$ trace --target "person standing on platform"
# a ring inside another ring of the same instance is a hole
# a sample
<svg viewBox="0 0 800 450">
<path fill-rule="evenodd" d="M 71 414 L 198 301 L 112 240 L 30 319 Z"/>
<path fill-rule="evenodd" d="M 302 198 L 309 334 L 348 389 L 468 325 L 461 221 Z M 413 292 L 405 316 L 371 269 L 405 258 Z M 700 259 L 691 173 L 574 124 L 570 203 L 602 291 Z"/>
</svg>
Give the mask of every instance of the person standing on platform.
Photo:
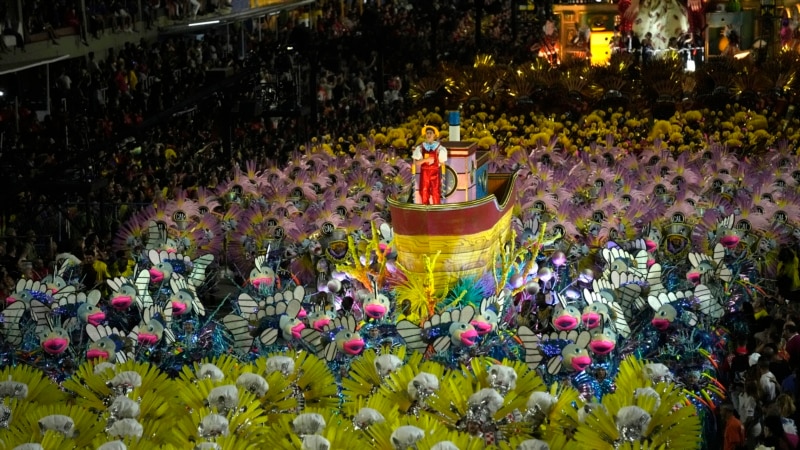
<svg viewBox="0 0 800 450">
<path fill-rule="evenodd" d="M 421 161 L 420 168 L 420 184 L 419 188 L 422 204 L 441 204 L 442 177 L 443 165 L 447 159 L 447 149 L 438 142 L 439 132 L 437 128 L 432 126 L 423 126 L 422 131 L 425 141 L 416 147 L 412 154 L 413 161 Z"/>
</svg>

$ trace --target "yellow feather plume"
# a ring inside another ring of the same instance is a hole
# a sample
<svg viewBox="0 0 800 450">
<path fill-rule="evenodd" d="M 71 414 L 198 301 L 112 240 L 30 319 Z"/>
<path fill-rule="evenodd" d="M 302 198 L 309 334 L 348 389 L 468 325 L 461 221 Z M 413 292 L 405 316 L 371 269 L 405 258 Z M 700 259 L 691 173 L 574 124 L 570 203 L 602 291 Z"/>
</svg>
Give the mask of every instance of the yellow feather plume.
<svg viewBox="0 0 800 450">
<path fill-rule="evenodd" d="M 270 420 L 277 419 L 281 413 L 296 411 L 299 405 L 298 399 L 294 390 L 293 385 L 295 374 L 285 375 L 279 371 L 276 371 L 266 375 L 266 362 L 269 356 L 274 356 L 270 355 L 267 357 L 261 357 L 254 362 L 250 370 L 254 373 L 264 376 L 269 386 L 267 393 L 261 398 L 262 406 L 270 417 Z M 295 353 L 289 353 L 281 356 L 295 357 Z"/>
<path fill-rule="evenodd" d="M 580 394 L 576 389 L 569 385 L 554 383 L 550 388 L 550 394 L 556 398 L 556 402 L 551 411 L 548 418 L 549 426 L 547 426 L 543 434 L 544 439 L 548 441 L 552 440 L 557 436 L 564 436 L 571 435 L 579 424 L 577 410 L 583 407 L 584 402 L 581 399 Z"/>
<path fill-rule="evenodd" d="M 419 273 L 411 272 L 397 262 L 397 266 L 404 274 L 407 280 L 394 287 L 398 304 L 406 304 L 403 318 L 418 324 L 424 322 L 429 317 L 436 313 L 436 307 L 445 297 L 449 290 L 447 285 L 443 286 L 436 286 L 434 278 L 434 268 L 441 253 L 439 250 L 434 256 L 424 255 L 425 273 Z"/>
<path fill-rule="evenodd" d="M 104 411 L 106 408 L 105 400 L 111 396 L 111 390 L 105 383 L 114 376 L 114 370 L 107 369 L 95 375 L 95 370 L 96 364 L 90 361 L 85 363 L 78 367 L 73 376 L 63 382 L 63 387 L 66 392 L 70 393 L 75 404 L 87 409 L 97 412 Z"/>
<path fill-rule="evenodd" d="M 700 447 L 702 440 L 700 419 L 693 405 L 687 401 L 681 390 L 674 383 L 660 382 L 656 384 L 646 377 L 643 362 L 630 357 L 622 361 L 616 381 L 617 389 L 615 393 L 604 396 L 602 403 L 606 409 L 594 408 L 584 423 L 578 426 L 575 436 L 576 447 L 599 449 L 625 448 L 630 449 L 648 449 L 669 448 L 696 449 Z M 628 406 L 637 406 L 650 414 L 650 421 L 641 439 L 623 443 L 615 419 L 621 409 Z M 652 388 L 658 395 L 658 399 L 650 395 L 636 395 L 636 390 L 642 388 Z"/>
<path fill-rule="evenodd" d="M 329 408 L 309 408 L 302 413 L 315 413 L 321 415 L 325 421 L 325 428 L 317 434 L 329 441 L 331 448 L 358 448 L 367 444 L 365 434 L 355 430 L 352 424 Z M 301 448 L 303 440 L 294 430 L 292 422 L 296 419 L 297 415 L 293 414 L 285 414 L 269 426 L 268 437 L 272 445 L 278 449 L 292 450 Z"/>
<path fill-rule="evenodd" d="M 47 377 L 39 370 L 30 366 L 22 364 L 10 367 L 6 367 L 0 370 L 0 382 L 9 380 L 26 384 L 28 389 L 28 394 L 26 400 L 40 404 L 45 404 L 62 403 L 65 399 L 66 395 Z"/>
<path fill-rule="evenodd" d="M 402 426 L 414 426 L 420 428 L 428 434 L 437 434 L 448 431 L 445 425 L 430 415 L 420 415 L 419 417 L 413 416 L 402 416 L 398 422 L 391 424 L 387 422 L 373 425 L 367 430 L 367 434 L 372 441 L 372 448 L 378 450 L 395 450 L 395 447 L 391 441 L 391 434 L 398 428 Z"/>
<path fill-rule="evenodd" d="M 516 387 L 505 396 L 506 402 L 504 406 L 499 412 L 504 416 L 516 410 L 523 411 L 526 407 L 527 400 L 532 392 L 545 390 L 542 379 L 536 371 L 530 370 L 524 361 L 515 361 L 504 359 L 501 364 L 504 366 L 511 367 L 517 375 Z M 469 368 L 480 385 L 479 389 L 491 387 L 491 382 L 488 370 L 491 366 L 499 362 L 491 358 L 472 358 Z"/>
<path fill-rule="evenodd" d="M 337 384 L 334 377 L 325 361 L 307 352 L 302 352 L 297 354 L 296 365 L 296 375 L 297 373 L 296 385 L 300 388 L 307 407 L 334 408 L 338 406 L 339 402 Z"/>
<path fill-rule="evenodd" d="M 195 363 L 193 366 L 184 366 L 175 385 L 175 393 L 177 400 L 189 410 L 198 410 L 204 407 L 209 394 L 215 387 L 231 383 L 224 380 L 217 382 L 209 378 L 205 378 L 199 379 L 195 372 L 199 369 L 199 365 Z"/>
<path fill-rule="evenodd" d="M 264 425 L 268 422 L 268 416 L 264 414 L 259 402 L 255 399 L 254 395 L 246 391 L 239 391 L 239 400 L 238 407 L 223 414 L 228 422 L 228 437 L 239 445 L 248 444 L 248 446 L 267 443 L 268 428 Z M 204 418 L 211 414 L 218 414 L 219 411 L 204 406 L 190 411 L 178 417 L 180 419 L 175 422 L 171 431 L 178 438 L 178 442 L 202 441 L 204 439 L 199 434 L 199 427 Z M 187 389 L 191 389 L 190 385 Z"/>
<path fill-rule="evenodd" d="M 375 392 L 382 381 L 374 366 L 374 362 L 377 355 L 375 349 L 367 349 L 360 357 L 353 360 L 350 366 L 349 377 L 342 380 L 344 403 L 345 408 L 351 403 L 358 400 L 360 398 L 369 397 Z"/>
<path fill-rule="evenodd" d="M 426 400 L 426 403 L 430 409 L 427 413 L 441 421 L 451 429 L 455 429 L 466 416 L 468 408 L 468 400 L 471 395 L 476 392 L 475 387 L 470 376 L 460 371 L 452 371 L 447 374 L 445 378 L 440 380 L 440 387 L 439 392 Z"/>
<path fill-rule="evenodd" d="M 46 448 L 60 449 L 69 448 L 84 448 L 90 445 L 95 436 L 104 434 L 105 422 L 97 420 L 97 415 L 77 405 L 55 404 L 46 404 L 34 407 L 22 412 L 14 411 L 19 417 L 15 418 L 13 426 L 0 436 L 5 444 L 11 448 L 23 443 L 34 442 L 42 444 Z M 50 431 L 43 432 L 39 422 L 42 418 L 53 415 L 61 415 L 68 416 L 74 424 L 67 437 L 61 433 Z M 55 436 L 60 441 L 60 445 L 52 445 Z"/>
<path fill-rule="evenodd" d="M 371 398 L 378 390 L 378 388 L 383 381 L 375 368 L 375 360 L 379 353 L 374 349 L 368 349 L 352 361 L 348 375 L 348 377 L 342 379 L 343 409 L 349 414 L 355 414 L 360 407 L 353 409 L 352 403 L 362 403 L 362 399 L 367 398 Z M 406 356 L 406 346 L 400 346 L 393 348 L 385 348 L 381 350 L 381 354 L 393 354 L 404 361 Z M 415 364 L 419 364 L 423 355 L 415 354 L 418 356 L 412 356 L 415 360 Z"/>
<path fill-rule="evenodd" d="M 446 370 L 442 365 L 431 361 L 427 361 L 423 363 L 411 363 L 411 359 L 409 362 L 386 378 L 379 389 L 378 394 L 397 406 L 401 414 L 407 414 L 414 404 L 414 400 L 410 396 L 407 390 L 408 385 L 416 375 L 422 372 L 430 373 L 440 380 L 444 379 L 444 375 Z"/>
<path fill-rule="evenodd" d="M 10 428 L 6 433 L 0 434 L 0 448 L 10 450 L 20 445 L 28 443 L 38 443 L 46 450 L 62 450 L 66 448 L 78 448 L 74 439 L 65 438 L 63 434 L 53 431 L 48 431 L 42 435 L 37 433 L 35 434 L 30 430 L 22 431 L 18 429 Z"/>
<path fill-rule="evenodd" d="M 385 397 L 378 395 L 373 395 L 367 399 L 363 398 L 358 398 L 357 400 L 350 403 L 345 410 L 345 417 L 351 421 L 359 411 L 365 407 L 373 409 L 380 413 L 384 418 L 385 423 L 395 424 L 399 421 L 400 415 L 397 405 L 393 403 Z"/>
</svg>

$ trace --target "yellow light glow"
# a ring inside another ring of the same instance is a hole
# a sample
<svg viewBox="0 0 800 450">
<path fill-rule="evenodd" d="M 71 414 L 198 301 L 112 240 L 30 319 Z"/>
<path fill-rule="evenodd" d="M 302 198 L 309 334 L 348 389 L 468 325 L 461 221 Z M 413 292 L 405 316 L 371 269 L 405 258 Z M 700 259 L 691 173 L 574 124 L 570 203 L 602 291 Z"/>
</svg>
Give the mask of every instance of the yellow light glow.
<svg viewBox="0 0 800 450">
<path fill-rule="evenodd" d="M 590 37 L 591 64 L 596 66 L 605 65 L 609 62 L 611 54 L 611 43 L 614 33 L 611 31 L 592 31 Z"/>
</svg>

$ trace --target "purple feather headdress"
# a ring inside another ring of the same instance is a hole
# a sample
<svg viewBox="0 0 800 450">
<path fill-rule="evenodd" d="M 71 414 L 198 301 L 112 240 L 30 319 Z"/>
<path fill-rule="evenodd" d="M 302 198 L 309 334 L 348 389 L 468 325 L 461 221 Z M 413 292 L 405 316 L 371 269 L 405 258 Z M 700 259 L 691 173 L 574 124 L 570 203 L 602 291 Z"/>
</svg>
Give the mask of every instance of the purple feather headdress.
<svg viewBox="0 0 800 450">
<path fill-rule="evenodd" d="M 196 199 L 198 210 L 202 215 L 205 212 L 211 212 L 216 211 L 221 208 L 221 204 L 218 199 L 211 190 L 205 187 L 199 187 L 196 192 Z"/>
<path fill-rule="evenodd" d="M 148 233 L 148 222 L 145 218 L 141 217 L 137 214 L 134 214 L 117 229 L 112 244 L 112 249 L 115 251 L 123 250 L 128 252 L 137 247 L 143 247 Z"/>
<path fill-rule="evenodd" d="M 206 214 L 201 216 L 199 221 L 194 225 L 193 234 L 193 240 L 197 249 L 197 255 L 208 254 L 213 254 L 217 260 L 222 255 L 225 235 L 219 220 L 214 214 Z"/>
<path fill-rule="evenodd" d="M 303 171 L 296 174 L 296 175 L 285 188 L 289 190 L 290 197 L 297 197 L 297 194 L 301 194 L 304 199 L 312 202 L 316 200 L 317 196 L 317 192 L 314 186 L 310 180 L 312 179 L 313 172 L 307 171 Z"/>
</svg>

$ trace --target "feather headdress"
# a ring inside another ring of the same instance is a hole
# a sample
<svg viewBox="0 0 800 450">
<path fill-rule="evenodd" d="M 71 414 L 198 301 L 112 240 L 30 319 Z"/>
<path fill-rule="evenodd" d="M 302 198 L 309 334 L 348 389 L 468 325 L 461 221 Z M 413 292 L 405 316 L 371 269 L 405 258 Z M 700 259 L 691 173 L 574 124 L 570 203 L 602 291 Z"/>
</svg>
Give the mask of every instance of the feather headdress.
<svg viewBox="0 0 800 450">
<path fill-rule="evenodd" d="M 776 211 L 773 217 L 773 220 L 779 222 L 785 222 L 795 226 L 800 225 L 798 222 L 798 214 L 800 214 L 800 196 L 791 192 L 785 191 L 779 193 L 775 193 L 773 197 L 775 205 L 778 211 Z"/>
<path fill-rule="evenodd" d="M 171 218 L 177 228 L 183 230 L 190 226 L 190 223 L 197 220 L 200 215 L 199 207 L 196 201 L 189 198 L 189 193 L 182 189 L 176 189 L 173 195 L 173 199 L 167 202 L 164 207 L 165 211 L 165 215 Z"/>
<path fill-rule="evenodd" d="M 113 251 L 131 251 L 138 247 L 143 248 L 145 243 L 148 231 L 148 225 L 149 221 L 139 215 L 134 214 L 116 230 L 112 245 Z"/>
<path fill-rule="evenodd" d="M 211 212 L 219 212 L 218 210 L 221 206 L 219 200 L 210 189 L 203 187 L 199 187 L 196 191 L 196 199 L 198 212 L 201 216 Z"/>
<path fill-rule="evenodd" d="M 258 186 L 248 178 L 247 173 L 235 166 L 232 177 L 219 184 L 215 190 L 215 195 L 220 199 L 226 202 L 232 202 L 246 205 L 248 202 L 261 196 Z"/>
</svg>

